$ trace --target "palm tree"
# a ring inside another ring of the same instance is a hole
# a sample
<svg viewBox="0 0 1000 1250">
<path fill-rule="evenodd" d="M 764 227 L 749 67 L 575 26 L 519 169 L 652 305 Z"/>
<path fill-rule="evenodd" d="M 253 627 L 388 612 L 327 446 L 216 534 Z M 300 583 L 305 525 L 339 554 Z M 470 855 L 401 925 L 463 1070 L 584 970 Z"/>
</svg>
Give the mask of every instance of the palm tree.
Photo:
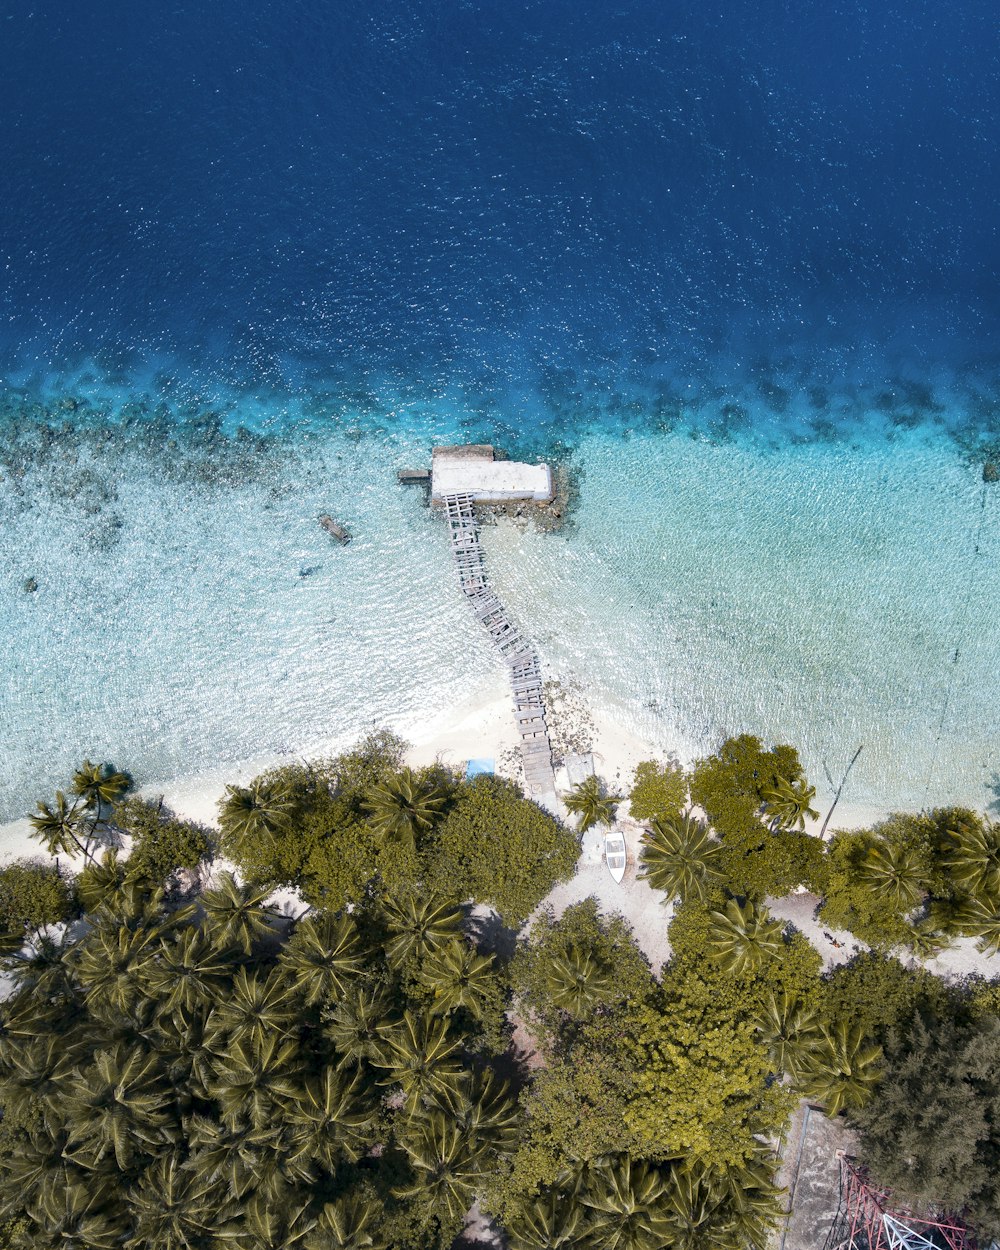
<svg viewBox="0 0 1000 1250">
<path fill-rule="evenodd" d="M 69 1134 L 64 1156 L 89 1168 L 99 1165 L 104 1158 L 112 1156 L 119 1170 L 128 1171 L 140 1153 L 157 1154 L 162 1146 L 180 1139 L 180 1127 L 172 1110 L 173 1092 L 164 1077 L 160 1059 L 149 1052 L 117 1046 L 113 1051 L 97 1051 L 91 1066 L 78 1070 L 69 1080 L 65 1093 L 65 1110 Z"/>
<path fill-rule="evenodd" d="M 278 1121 L 281 1106 L 297 1094 L 300 1065 L 299 1047 L 296 1042 L 268 1035 L 259 1047 L 240 1037 L 234 1037 L 227 1051 L 213 1057 L 214 1078 L 210 1084 L 210 1093 L 219 1104 L 224 1122 L 228 1127 L 246 1123 L 254 1130 L 266 1130 Z"/>
<path fill-rule="evenodd" d="M 293 1250 L 304 1245 L 317 1222 L 308 1200 L 290 1194 L 282 1195 L 283 1200 L 276 1204 L 263 1190 L 257 1190 L 247 1205 L 244 1220 L 254 1250 Z"/>
<path fill-rule="evenodd" d="M 365 963 L 365 953 L 354 922 L 349 915 L 335 916 L 325 912 L 318 917 L 310 916 L 298 923 L 292 936 L 283 948 L 279 963 L 286 971 L 294 993 L 302 998 L 309 1007 L 341 996 L 352 979 L 360 973 Z"/>
<path fill-rule="evenodd" d="M 872 893 L 896 913 L 909 913 L 923 901 L 927 884 L 926 875 L 913 848 L 908 846 L 879 843 L 870 848 L 859 867 L 859 878 L 868 885 Z"/>
<path fill-rule="evenodd" d="M 85 806 L 100 820 L 106 806 L 110 806 L 122 798 L 132 784 L 129 776 L 107 764 L 96 765 L 86 759 L 74 774 L 72 782 L 73 793 L 83 799 Z"/>
<path fill-rule="evenodd" d="M 756 975 L 767 961 L 780 955 L 784 948 L 781 923 L 771 919 L 765 907 L 749 902 L 742 905 L 731 899 L 725 904 L 724 911 L 711 911 L 712 927 L 710 941 L 710 950 L 724 972 L 740 975 Z"/>
<path fill-rule="evenodd" d="M 394 1187 L 393 1192 L 399 1198 L 426 1197 L 434 1209 L 446 1212 L 449 1219 L 456 1220 L 462 1217 L 474 1201 L 478 1182 L 487 1162 L 487 1149 L 483 1143 L 462 1133 L 458 1125 L 440 1111 L 433 1111 L 412 1121 L 401 1142 L 415 1175 L 410 1184 Z"/>
<path fill-rule="evenodd" d="M 598 778 L 592 774 L 573 788 L 565 798 L 564 802 L 568 811 L 579 816 L 578 828 L 581 833 L 585 832 L 595 825 L 610 825 L 613 819 L 615 807 L 622 797 L 605 794 Z"/>
<path fill-rule="evenodd" d="M 598 961 L 592 951 L 569 944 L 561 955 L 553 955 L 548 962 L 545 975 L 548 997 L 553 1006 L 575 1017 L 582 1017 L 614 994 L 615 982 L 613 972 Z"/>
<path fill-rule="evenodd" d="M 20 996 L 20 1001 L 37 1005 L 43 1002 L 60 1000 L 67 1001 L 73 999 L 73 988 L 62 942 L 65 938 L 58 942 L 44 935 L 27 947 L 4 954 L 0 964 L 5 972 L 10 976 L 18 988 L 26 992 Z M 4 1006 L 9 1019 L 11 998 Z"/>
<path fill-rule="evenodd" d="M 819 1018 L 814 1009 L 805 1005 L 786 990 L 779 996 L 769 989 L 764 999 L 755 1027 L 766 1045 L 776 1070 L 795 1076 L 812 1047 L 820 1041 L 822 1034 Z"/>
<path fill-rule="evenodd" d="M 421 958 L 458 937 L 461 933 L 463 914 L 461 908 L 453 902 L 431 894 L 421 896 L 410 893 L 400 900 L 388 899 L 383 903 L 383 913 L 389 935 L 385 943 L 386 956 L 393 965 L 400 966 L 410 955 Z"/>
<path fill-rule="evenodd" d="M 256 844 L 267 841 L 291 828 L 297 806 L 296 799 L 287 785 L 257 777 L 246 787 L 227 785 L 225 795 L 219 805 L 219 823 L 226 852 L 238 860 L 244 858 L 243 852 Z"/>
<path fill-rule="evenodd" d="M 355 1191 L 324 1205 L 319 1217 L 316 1229 L 312 1231 L 306 1241 L 306 1250 L 387 1250 L 388 1243 L 378 1231 L 382 1213 L 382 1204 L 374 1197 Z"/>
<path fill-rule="evenodd" d="M 664 891 L 669 898 L 678 897 L 683 901 L 689 898 L 704 899 L 709 886 L 721 877 L 722 845 L 712 837 L 707 823 L 697 818 L 689 811 L 683 815 L 655 818 L 642 837 L 640 876 L 648 879 L 654 888 Z"/>
<path fill-rule="evenodd" d="M 240 886 L 231 872 L 221 872 L 213 888 L 203 891 L 199 901 L 206 915 L 212 939 L 223 946 L 232 945 L 249 955 L 256 940 L 271 932 L 269 914 L 264 904 L 270 890 L 248 885 Z"/>
<path fill-rule="evenodd" d="M 58 790 L 52 805 L 39 801 L 37 805 L 38 811 L 28 817 L 32 830 L 31 836 L 44 844 L 49 854 L 82 855 L 85 860 L 91 857 L 91 835 L 84 825 L 86 808 L 81 798 L 76 798 L 72 803 L 68 802 L 64 791 Z"/>
<path fill-rule="evenodd" d="M 783 1190 L 775 1185 L 773 1177 L 775 1162 L 765 1147 L 758 1146 L 755 1154 L 739 1165 L 708 1173 L 718 1184 L 725 1197 L 720 1231 L 731 1240 L 722 1243 L 754 1247 L 767 1245 L 776 1221 L 787 1214 L 780 1201 Z"/>
<path fill-rule="evenodd" d="M 363 806 L 368 815 L 368 823 L 384 838 L 415 847 L 422 836 L 432 828 L 448 801 L 447 791 L 433 779 L 421 779 L 409 768 L 404 768 L 370 790 Z"/>
<path fill-rule="evenodd" d="M 240 1039 L 241 1043 L 260 1053 L 268 1041 L 288 1037 L 297 1023 L 297 1014 L 290 989 L 280 971 L 276 969 L 267 973 L 252 971 L 240 966 L 232 979 L 225 1000 L 212 1010 L 208 1030 L 209 1041 L 221 1035 Z"/>
<path fill-rule="evenodd" d="M 123 1213 L 111 1198 L 111 1186 L 105 1179 L 98 1183 L 77 1169 L 66 1168 L 55 1173 L 28 1208 L 28 1214 L 39 1228 L 32 1230 L 31 1245 L 62 1250 L 116 1250 L 121 1244 L 121 1234 L 124 1223 Z"/>
<path fill-rule="evenodd" d="M 821 1103 L 831 1118 L 846 1109 L 857 1110 L 867 1103 L 881 1077 L 882 1048 L 865 1037 L 860 1026 L 842 1019 L 822 1028 L 820 1036 L 799 1076 L 799 1086 L 805 1094 Z"/>
<path fill-rule="evenodd" d="M 673 1232 L 669 1244 L 672 1250 L 699 1250 L 712 1244 L 710 1233 L 720 1223 L 720 1209 L 724 1207 L 726 1197 L 725 1190 L 718 1177 L 713 1177 L 705 1167 L 694 1162 L 675 1163 L 666 1179 L 662 1203 Z"/>
<path fill-rule="evenodd" d="M 419 981 L 433 992 L 432 1011 L 436 1014 L 447 1014 L 464 1007 L 477 1019 L 482 1015 L 485 996 L 495 984 L 493 957 L 479 955 L 471 945 L 462 938 L 456 938 L 430 952 L 420 968 Z"/>
<path fill-rule="evenodd" d="M 819 814 L 810 805 L 816 793 L 816 787 L 808 785 L 804 778 L 794 783 L 785 777 L 777 777 L 773 785 L 760 793 L 764 810 L 770 821 L 772 829 L 779 829 L 804 831 L 806 818 L 817 819 Z"/>
<path fill-rule="evenodd" d="M 113 848 L 105 851 L 101 859 L 90 862 L 77 877 L 76 885 L 77 895 L 84 910 L 88 912 L 94 912 L 123 888 L 129 877 L 128 867 L 119 857 L 118 851 Z"/>
<path fill-rule="evenodd" d="M 150 994 L 157 999 L 165 1012 L 181 1011 L 191 1013 L 201 1006 L 218 998 L 232 973 L 232 951 L 213 942 L 199 927 L 191 925 L 161 937 L 156 959 L 146 975 L 146 983 Z"/>
<path fill-rule="evenodd" d="M 935 918 L 927 916 L 907 926 L 908 934 L 906 944 L 915 956 L 922 959 L 934 958 L 948 943 L 948 938 L 942 931 Z"/>
<path fill-rule="evenodd" d="M 618 1156 L 612 1164 L 594 1170 L 590 1183 L 581 1195 L 581 1201 L 591 1211 L 586 1244 L 604 1250 L 661 1250 L 662 1246 L 669 1245 L 674 1231 L 662 1202 L 665 1186 L 658 1170 L 646 1162 L 635 1162 L 627 1154 Z"/>
<path fill-rule="evenodd" d="M 318 1164 L 326 1173 L 333 1174 L 344 1159 L 354 1163 L 364 1155 L 370 1143 L 372 1109 L 361 1074 L 356 1070 L 349 1076 L 334 1067 L 325 1067 L 318 1076 L 310 1077 L 285 1103 L 285 1119 L 291 1131 L 287 1155 L 292 1160 Z"/>
<path fill-rule="evenodd" d="M 133 929 L 109 919 L 101 922 L 71 951 L 73 969 L 84 991 L 87 1004 L 92 1011 L 101 1012 L 109 1009 L 127 1014 L 143 996 L 159 945 L 161 932 L 157 927 L 144 926 Z"/>
<path fill-rule="evenodd" d="M 948 830 L 944 861 L 956 885 L 973 897 L 992 898 L 1000 897 L 1000 823 L 984 820 L 975 824 L 963 822 Z"/>
<path fill-rule="evenodd" d="M 457 1124 L 464 1136 L 482 1139 L 501 1151 L 512 1150 L 517 1144 L 523 1128 L 521 1111 L 516 1100 L 511 1097 L 508 1085 L 487 1069 L 460 1083 L 435 1092 L 428 1100 L 428 1106 L 442 1111 Z"/>
<path fill-rule="evenodd" d="M 960 901 L 954 908 L 954 924 L 962 934 L 978 937 L 977 949 L 984 954 L 993 955 L 1000 953 L 1000 899 L 995 896 L 970 897 Z"/>
<path fill-rule="evenodd" d="M 132 1230 L 124 1243 L 126 1250 L 185 1250 L 203 1245 L 237 1243 L 237 1238 L 243 1236 L 242 1204 L 192 1159 L 185 1160 L 180 1152 L 171 1151 L 156 1158 L 127 1194 Z"/>
<path fill-rule="evenodd" d="M 450 1035 L 447 1019 L 437 1016 L 416 1016 L 405 1010 L 399 1025 L 384 1032 L 384 1052 L 372 1061 L 387 1073 L 378 1083 L 382 1085 L 400 1085 L 406 1098 L 411 1113 L 423 1098 L 436 1094 L 441 1095 L 461 1084 L 464 1076 L 464 1066 L 461 1055 L 463 1038 Z"/>
<path fill-rule="evenodd" d="M 581 1244 L 583 1208 L 580 1204 L 567 1201 L 563 1193 L 557 1189 L 552 1189 L 521 1210 L 507 1228 L 508 1235 L 512 1250 L 561 1250 Z"/>
<path fill-rule="evenodd" d="M 278 1143 L 273 1124 L 253 1125 L 247 1118 L 236 1115 L 223 1123 L 214 1117 L 195 1113 L 187 1117 L 186 1124 L 190 1154 L 187 1166 L 209 1184 L 239 1200 L 247 1199 L 258 1184 L 260 1159 L 263 1154 L 273 1153 Z"/>
<path fill-rule="evenodd" d="M 399 1020 L 392 1012 L 392 1003 L 385 989 L 380 986 L 353 985 L 347 988 L 344 994 L 334 1005 L 325 1019 L 325 1034 L 340 1057 L 340 1065 L 369 1063 L 376 1064 L 386 1055 L 385 1035 L 398 1027 Z"/>
</svg>

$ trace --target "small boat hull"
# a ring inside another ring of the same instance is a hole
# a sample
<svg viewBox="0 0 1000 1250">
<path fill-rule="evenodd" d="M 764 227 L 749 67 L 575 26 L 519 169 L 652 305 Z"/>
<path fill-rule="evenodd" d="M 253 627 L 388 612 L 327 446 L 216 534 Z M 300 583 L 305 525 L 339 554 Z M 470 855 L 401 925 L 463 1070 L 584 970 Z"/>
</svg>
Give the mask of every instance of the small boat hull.
<svg viewBox="0 0 1000 1250">
<path fill-rule="evenodd" d="M 627 862 L 627 850 L 624 836 L 618 832 L 611 832 L 605 836 L 605 862 L 611 876 L 616 883 L 621 883 L 625 874 Z"/>
</svg>

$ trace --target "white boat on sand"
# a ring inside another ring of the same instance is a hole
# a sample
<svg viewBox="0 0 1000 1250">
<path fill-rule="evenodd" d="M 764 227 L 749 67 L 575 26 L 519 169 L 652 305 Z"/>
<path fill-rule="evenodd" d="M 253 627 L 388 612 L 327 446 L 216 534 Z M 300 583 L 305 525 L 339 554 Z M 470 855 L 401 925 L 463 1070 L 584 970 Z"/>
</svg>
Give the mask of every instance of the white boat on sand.
<svg viewBox="0 0 1000 1250">
<path fill-rule="evenodd" d="M 627 860 L 627 851 L 624 837 L 620 831 L 612 831 L 605 835 L 605 859 L 609 872 L 616 883 L 621 883 L 625 873 Z"/>
</svg>

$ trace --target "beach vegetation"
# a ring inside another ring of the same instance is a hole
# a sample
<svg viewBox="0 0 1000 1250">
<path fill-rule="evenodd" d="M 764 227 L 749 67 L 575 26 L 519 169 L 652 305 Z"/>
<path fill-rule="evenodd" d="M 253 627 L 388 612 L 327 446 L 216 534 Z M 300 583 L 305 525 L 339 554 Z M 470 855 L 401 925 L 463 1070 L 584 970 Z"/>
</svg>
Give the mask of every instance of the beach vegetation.
<svg viewBox="0 0 1000 1250">
<path fill-rule="evenodd" d="M 212 838 L 209 830 L 194 822 L 180 819 L 160 800 L 154 802 L 133 796 L 114 804 L 110 819 L 115 828 L 132 839 L 132 847 L 128 861 L 130 873 L 146 876 L 157 883 L 164 882 L 173 873 L 180 869 L 194 870 L 212 854 Z"/>
<path fill-rule="evenodd" d="M 905 967 L 896 957 L 873 951 L 859 953 L 849 961 L 834 968 L 822 979 L 822 1015 L 830 1021 L 847 1020 L 857 1023 L 865 1035 L 884 1045 L 892 1031 L 899 1028 L 918 1011 L 950 1016 L 960 1011 L 960 998 L 941 979 L 924 969 Z"/>
<path fill-rule="evenodd" d="M 518 929 L 556 883 L 573 875 L 579 851 L 579 837 L 543 809 L 524 796 L 516 785 L 501 778 L 483 774 L 458 786 L 447 813 L 431 835 L 424 853 L 425 881 L 459 898 L 476 900 L 493 906 L 508 926 Z"/>
<path fill-rule="evenodd" d="M 20 947 L 27 939 L 38 936 L 46 927 L 66 921 L 75 913 L 76 905 L 72 884 L 66 880 L 54 865 L 36 861 L 20 859 L 0 869 L 0 948 L 9 949 Z"/>
<path fill-rule="evenodd" d="M 479 1055 L 484 1012 L 502 1016 L 503 997 L 478 995 L 474 1010 L 465 994 L 482 971 L 455 903 L 438 901 L 414 940 L 395 948 L 394 937 L 413 930 L 411 910 L 389 911 L 372 899 L 351 915 L 311 915 L 288 933 L 267 909 L 261 891 L 223 874 L 194 907 L 171 904 L 161 889 L 143 896 L 123 883 L 97 907 L 85 932 L 48 950 L 49 966 L 59 972 L 40 984 L 37 961 L 9 960 L 15 991 L 0 1009 L 5 1040 L 0 1055 L 0 1192 L 9 1228 L 22 1229 L 24 1246 L 214 1245 L 221 1231 L 253 1250 L 278 1245 L 330 1245 L 339 1232 L 354 1237 L 365 1227 L 370 1245 L 448 1247 L 474 1197 L 506 1170 L 520 1116 L 515 1099 Z M 449 970 L 462 942 L 474 958 L 455 978 Z M 462 983 L 444 1006 L 435 988 Z"/>
<path fill-rule="evenodd" d="M 804 830 L 806 819 L 818 819 L 819 812 L 809 806 L 816 795 L 816 787 L 808 784 L 804 778 L 794 781 L 779 774 L 771 785 L 762 789 L 761 797 L 764 814 L 772 830 Z"/>
<path fill-rule="evenodd" d="M 680 817 L 688 802 L 688 779 L 682 767 L 675 760 L 660 764 L 656 761 L 643 761 L 637 765 L 629 794 L 631 816 L 638 821 L 655 820 L 668 821 Z"/>
<path fill-rule="evenodd" d="M 580 1021 L 599 1011 L 611 1012 L 625 1003 L 642 1003 L 656 987 L 649 963 L 637 944 L 628 924 L 618 914 L 602 915 L 595 899 L 591 897 L 569 906 L 557 920 L 550 908 L 542 909 L 533 922 L 526 939 L 521 942 L 509 970 L 520 1013 L 525 1017 L 535 1038 L 554 1045 L 569 1021 Z"/>
<path fill-rule="evenodd" d="M 983 1220 L 1000 1163 L 993 1108 L 1000 995 L 992 982 L 953 986 L 888 954 L 894 944 L 927 953 L 956 932 L 976 937 L 984 951 L 1000 949 L 993 824 L 961 808 L 898 816 L 825 843 L 803 832 L 813 796 L 793 748 L 731 738 L 685 776 L 675 767 L 640 766 L 633 790 L 649 823 L 641 838 L 641 874 L 670 900 L 668 961 L 656 975 L 626 921 L 589 898 L 557 912 L 538 903 L 576 868 L 580 836 L 494 775 L 466 780 L 444 767 L 405 768 L 400 740 L 379 733 L 332 760 L 286 764 L 225 793 L 218 840 L 239 871 L 178 878 L 175 870 L 208 868 L 214 834 L 120 788 L 128 776 L 87 764 L 65 793 L 37 811 L 36 835 L 85 858 L 75 882 L 40 864 L 0 869 L 0 962 L 14 985 L 0 1016 L 0 1244 L 14 1248 L 240 1244 L 251 1250 L 345 1246 L 446 1250 L 474 1201 L 518 1247 L 709 1246 L 730 1250 L 765 1244 L 784 1209 L 764 1143 L 777 1138 L 796 1098 L 808 1098 L 859 1127 L 865 1161 L 876 1176 L 938 1203 L 959 1202 Z M 823 975 L 820 952 L 767 905 L 805 882 L 821 895 L 824 921 L 850 929 L 873 948 Z M 582 827 L 611 819 L 616 801 L 594 780 L 576 808 Z M 268 903 L 276 885 L 294 886 L 304 904 L 291 916 Z M 920 1133 L 942 1123 L 954 1140 L 928 1147 Z M 892 1159 L 896 1116 L 907 1157 Z M 82 908 L 87 923 L 62 928 Z"/>
<path fill-rule="evenodd" d="M 131 788 L 131 778 L 108 763 L 94 764 L 88 758 L 73 774 L 69 795 L 58 789 L 52 802 L 38 801 L 35 812 L 28 817 L 31 828 L 31 836 L 42 843 L 50 855 L 81 856 L 85 862 L 92 859 L 99 844 L 107 839 L 110 831 L 106 821 L 109 810 Z"/>
<path fill-rule="evenodd" d="M 1000 1021 L 993 1014 L 970 1020 L 919 1012 L 892 1027 L 887 1038 L 883 1073 L 877 1096 L 851 1117 L 860 1133 L 860 1156 L 877 1181 L 946 1211 L 965 1215 L 984 1243 L 1000 1235 Z"/>
<path fill-rule="evenodd" d="M 704 899 L 713 887 L 720 885 L 722 878 L 722 845 L 712 834 L 706 822 L 689 811 L 654 817 L 642 836 L 639 876 L 648 879 L 652 887 L 664 892 L 668 900 L 676 897 L 683 901 L 688 898 Z"/>
<path fill-rule="evenodd" d="M 609 826 L 613 823 L 615 808 L 621 797 L 608 794 L 597 775 L 592 774 L 576 785 L 565 797 L 564 802 L 567 810 L 578 817 L 578 829 L 582 834 L 597 825 Z"/>
<path fill-rule="evenodd" d="M 443 776 L 421 775 L 406 767 L 389 775 L 367 793 L 363 806 L 369 824 L 382 839 L 400 841 L 415 848 L 419 840 L 432 829 L 449 800 L 449 791 Z"/>
<path fill-rule="evenodd" d="M 241 798 L 236 826 L 222 836 L 221 849 L 236 863 L 242 876 L 263 886 L 293 886 L 309 905 L 333 911 L 362 902 L 373 890 L 388 899 L 404 896 L 415 887 L 488 903 L 517 928 L 554 884 L 572 873 L 578 853 L 578 837 L 509 782 L 486 774 L 466 781 L 437 764 L 417 771 L 401 766 L 401 742 L 389 734 L 376 734 L 342 756 L 308 765 L 286 765 L 251 783 L 246 792 L 261 795 L 281 793 L 281 819 L 262 824 L 259 812 L 247 823 Z M 227 794 L 222 814 L 233 797 Z"/>
<path fill-rule="evenodd" d="M 705 813 L 722 846 L 720 861 L 725 888 L 735 897 L 757 900 L 787 894 L 800 884 L 815 885 L 822 877 L 823 849 L 821 841 L 803 832 L 805 816 L 810 813 L 809 803 L 815 792 L 806 782 L 796 749 L 784 744 L 767 750 L 754 735 L 726 739 L 715 753 L 696 762 L 691 772 L 690 797 Z"/>
<path fill-rule="evenodd" d="M 866 1035 L 862 1025 L 841 1018 L 834 1022 L 823 1025 L 796 1072 L 796 1083 L 801 1092 L 822 1105 L 827 1114 L 832 1117 L 846 1110 L 859 1110 L 870 1101 L 882 1076 L 882 1047 Z"/>
<path fill-rule="evenodd" d="M 734 899 L 728 899 L 721 910 L 713 910 L 710 914 L 712 923 L 709 934 L 708 953 L 717 960 L 721 969 L 729 973 L 754 974 L 760 971 L 770 959 L 780 957 L 784 946 L 782 925 L 770 917 L 766 909 L 749 901 L 743 904 Z"/>
</svg>

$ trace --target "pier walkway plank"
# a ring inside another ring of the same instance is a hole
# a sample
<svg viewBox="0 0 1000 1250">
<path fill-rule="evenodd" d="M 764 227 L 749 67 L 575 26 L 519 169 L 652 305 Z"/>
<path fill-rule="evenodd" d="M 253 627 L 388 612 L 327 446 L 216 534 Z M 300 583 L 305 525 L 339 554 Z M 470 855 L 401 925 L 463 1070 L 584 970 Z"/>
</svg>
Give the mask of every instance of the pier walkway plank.
<svg viewBox="0 0 1000 1250">
<path fill-rule="evenodd" d="M 527 791 L 532 798 L 555 800 L 555 786 L 551 748 L 545 717 L 543 685 L 539 660 L 534 648 L 510 619 L 502 602 L 489 585 L 479 540 L 479 529 L 471 494 L 448 494 L 441 499 L 449 528 L 450 545 L 459 576 L 460 586 L 476 616 L 487 630 L 495 649 L 507 665 L 514 704 L 515 720 L 521 740 L 521 750 Z"/>
</svg>

